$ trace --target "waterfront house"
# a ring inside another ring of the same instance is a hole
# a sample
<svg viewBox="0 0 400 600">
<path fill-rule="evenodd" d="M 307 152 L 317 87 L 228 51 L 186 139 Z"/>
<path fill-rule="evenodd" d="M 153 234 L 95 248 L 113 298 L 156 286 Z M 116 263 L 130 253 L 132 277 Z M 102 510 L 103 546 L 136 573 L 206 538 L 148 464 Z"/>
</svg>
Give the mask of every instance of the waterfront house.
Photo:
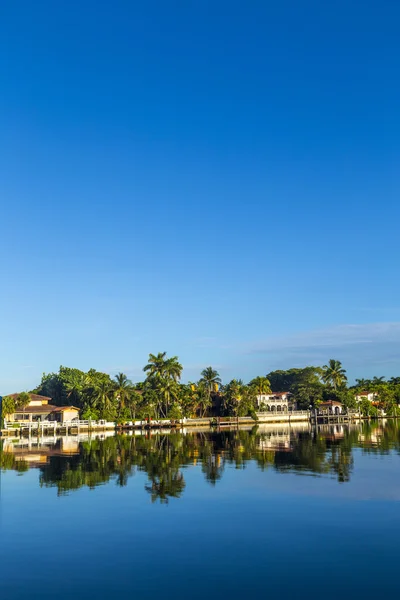
<svg viewBox="0 0 400 600">
<path fill-rule="evenodd" d="M 257 395 L 257 404 L 259 409 L 264 406 L 266 411 L 277 412 L 288 412 L 290 407 L 292 410 L 292 403 L 290 397 L 293 395 L 289 392 L 273 392 L 269 394 L 261 394 Z"/>
<path fill-rule="evenodd" d="M 37 421 L 56 421 L 60 423 L 68 422 L 78 418 L 79 412 L 79 408 L 72 406 L 64 406 L 58 407 L 50 404 L 51 398 L 32 393 L 29 394 L 30 400 L 26 406 L 16 409 L 15 413 L 8 415 L 4 415 L 9 423 L 23 423 Z M 20 394 L 11 394 L 10 397 L 17 401 Z"/>
<path fill-rule="evenodd" d="M 364 400 L 369 400 L 367 401 L 373 402 L 375 401 L 378 395 L 374 392 L 370 392 L 364 391 L 366 392 L 359 392 L 355 397 L 357 402 L 360 402 Z"/>
<path fill-rule="evenodd" d="M 341 402 L 333 400 L 329 400 L 321 403 L 318 406 L 318 415 L 340 415 L 345 410 Z"/>
</svg>

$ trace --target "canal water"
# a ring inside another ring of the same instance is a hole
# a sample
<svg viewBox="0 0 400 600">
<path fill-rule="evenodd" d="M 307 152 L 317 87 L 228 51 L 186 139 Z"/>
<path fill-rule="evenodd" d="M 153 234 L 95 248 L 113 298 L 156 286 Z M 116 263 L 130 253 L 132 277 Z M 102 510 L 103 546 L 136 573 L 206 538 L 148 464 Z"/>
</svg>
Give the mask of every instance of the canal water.
<svg viewBox="0 0 400 600">
<path fill-rule="evenodd" d="M 398 579 L 400 516 L 400 429 L 395 421 L 350 426 L 327 426 L 312 431 L 307 424 L 291 427 L 267 426 L 240 431 L 164 433 L 153 435 L 111 436 L 32 440 L 3 440 L 1 444 L 0 551 L 1 599 L 140 598 L 208 599 L 231 598 L 357 598 L 399 597 Z"/>
</svg>

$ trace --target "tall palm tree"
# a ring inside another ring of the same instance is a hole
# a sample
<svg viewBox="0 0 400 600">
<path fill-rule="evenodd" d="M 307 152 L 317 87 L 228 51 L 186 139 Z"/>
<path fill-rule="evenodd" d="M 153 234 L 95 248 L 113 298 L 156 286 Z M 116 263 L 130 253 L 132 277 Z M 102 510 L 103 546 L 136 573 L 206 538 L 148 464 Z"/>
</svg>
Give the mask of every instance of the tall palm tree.
<svg viewBox="0 0 400 600">
<path fill-rule="evenodd" d="M 114 395 L 118 402 L 118 413 L 120 414 L 122 409 L 124 408 L 127 400 L 132 392 L 133 385 L 126 375 L 120 372 L 115 376 L 114 391 Z"/>
<path fill-rule="evenodd" d="M 356 386 L 362 390 L 362 391 L 367 390 L 370 386 L 371 384 L 371 380 L 370 380 L 362 378 L 360 379 L 356 379 Z"/>
<path fill-rule="evenodd" d="M 93 394 L 94 407 L 98 408 L 102 414 L 106 413 L 110 414 L 113 410 L 114 406 L 113 402 L 115 389 L 110 381 L 102 380 L 94 387 Z"/>
<path fill-rule="evenodd" d="M 153 354 L 149 354 L 148 364 L 142 370 L 147 373 L 149 377 L 162 377 L 165 372 L 166 352 L 161 352 L 156 355 Z"/>
<path fill-rule="evenodd" d="M 159 378 L 166 378 L 178 381 L 180 378 L 182 371 L 182 366 L 179 362 L 176 356 L 169 358 L 167 358 L 166 352 L 161 352 L 156 355 L 150 353 L 148 364 L 143 368 L 144 372 L 148 373 L 148 377 Z"/>
<path fill-rule="evenodd" d="M 176 399 L 178 395 L 178 386 L 176 380 L 170 379 L 163 377 L 165 378 L 160 379 L 158 384 L 157 389 L 164 399 L 164 410 L 161 410 L 164 416 L 167 416 L 170 404 L 171 404 L 171 400 Z"/>
<path fill-rule="evenodd" d="M 165 376 L 170 379 L 174 380 L 175 382 L 179 382 L 183 368 L 179 361 L 177 355 L 166 360 L 165 365 Z"/>
<path fill-rule="evenodd" d="M 330 358 L 328 365 L 324 365 L 323 370 L 322 379 L 325 383 L 329 383 L 333 386 L 335 390 L 343 385 L 347 380 L 346 372 L 343 368 L 341 362 Z"/>
<path fill-rule="evenodd" d="M 210 366 L 204 369 L 201 373 L 201 379 L 199 380 L 199 384 L 203 384 L 206 390 L 208 397 L 208 404 L 212 403 L 211 402 L 211 396 L 212 392 L 218 391 L 218 388 L 221 383 L 221 379 L 218 372 Z"/>
<path fill-rule="evenodd" d="M 258 396 L 259 395 L 265 394 L 269 394 L 271 393 L 270 382 L 268 378 L 266 377 L 259 376 L 249 381 L 249 386 L 254 388 Z"/>
<path fill-rule="evenodd" d="M 229 412 L 233 412 L 234 416 L 238 416 L 241 405 L 246 393 L 244 388 L 248 386 L 244 386 L 243 381 L 239 379 L 239 380 L 234 379 L 225 387 L 225 392 L 224 401 L 225 407 Z"/>
<path fill-rule="evenodd" d="M 210 408 L 212 404 L 211 400 L 210 383 L 208 383 L 204 380 L 200 380 L 196 386 L 196 408 L 199 413 L 200 417 L 203 417 L 208 409 Z M 216 380 L 214 383 L 217 384 Z"/>
</svg>

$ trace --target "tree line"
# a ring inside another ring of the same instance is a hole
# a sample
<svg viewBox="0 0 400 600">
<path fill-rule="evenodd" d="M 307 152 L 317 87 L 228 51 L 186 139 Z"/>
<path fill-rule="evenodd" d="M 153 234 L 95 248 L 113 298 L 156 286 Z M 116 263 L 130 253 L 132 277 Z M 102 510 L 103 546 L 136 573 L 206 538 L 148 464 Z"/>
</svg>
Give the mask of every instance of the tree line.
<svg viewBox="0 0 400 600">
<path fill-rule="evenodd" d="M 52 404 L 59 406 L 71 405 L 79 408 L 81 419 L 103 419 L 120 422 L 146 418 L 172 418 L 214 416 L 253 416 L 257 409 L 257 396 L 282 391 L 290 392 L 299 409 L 314 408 L 323 401 L 337 400 L 350 409 L 359 406 L 364 415 L 374 416 L 381 407 L 388 415 L 393 414 L 400 402 L 400 376 L 386 380 L 382 377 L 356 380 L 356 384 L 349 387 L 346 372 L 340 361 L 332 359 L 323 367 L 309 366 L 284 370 L 276 370 L 245 383 L 240 379 L 233 379 L 224 385 L 219 372 L 210 366 L 203 370 L 198 381 L 181 383 L 183 368 L 177 356 L 168 357 L 166 352 L 150 355 L 143 369 L 145 380 L 134 384 L 123 372 L 114 376 L 91 369 L 86 372 L 78 369 L 61 366 L 58 372 L 43 374 L 40 384 L 32 392 L 52 398 Z M 16 397 L 3 397 L 3 416 L 22 408 L 29 403 L 29 393 L 23 392 Z M 374 392 L 375 405 L 364 398 L 358 405 L 355 397 L 362 392 Z"/>
</svg>

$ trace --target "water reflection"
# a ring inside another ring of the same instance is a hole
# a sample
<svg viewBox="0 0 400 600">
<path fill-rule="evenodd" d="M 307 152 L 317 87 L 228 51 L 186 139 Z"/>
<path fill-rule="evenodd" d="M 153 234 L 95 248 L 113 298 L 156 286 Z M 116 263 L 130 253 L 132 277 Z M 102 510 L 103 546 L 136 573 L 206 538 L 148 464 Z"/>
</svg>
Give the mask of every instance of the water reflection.
<svg viewBox="0 0 400 600">
<path fill-rule="evenodd" d="M 272 469 L 280 473 L 296 473 L 304 475 L 334 477 L 339 482 L 349 482 L 353 468 L 353 448 L 361 448 L 363 452 L 386 454 L 393 451 L 400 452 L 400 429 L 397 421 L 389 420 L 351 426 L 339 425 L 326 425 L 313 429 L 306 424 L 291 426 L 265 425 L 246 430 L 167 432 L 152 434 L 135 432 L 131 435 L 72 436 L 63 438 L 19 439 L 0 441 L 0 464 L 2 470 L 13 470 L 21 474 L 32 468 L 38 468 L 40 485 L 44 487 L 56 487 L 59 495 L 85 486 L 92 488 L 113 480 L 120 486 L 125 486 L 136 471 L 144 472 L 147 476 L 145 487 L 152 501 L 168 502 L 169 498 L 179 498 L 185 490 L 185 467 L 193 466 L 200 467 L 205 479 L 214 486 L 222 477 L 227 466 L 242 469 L 251 462 L 255 462 L 260 470 Z"/>
</svg>

